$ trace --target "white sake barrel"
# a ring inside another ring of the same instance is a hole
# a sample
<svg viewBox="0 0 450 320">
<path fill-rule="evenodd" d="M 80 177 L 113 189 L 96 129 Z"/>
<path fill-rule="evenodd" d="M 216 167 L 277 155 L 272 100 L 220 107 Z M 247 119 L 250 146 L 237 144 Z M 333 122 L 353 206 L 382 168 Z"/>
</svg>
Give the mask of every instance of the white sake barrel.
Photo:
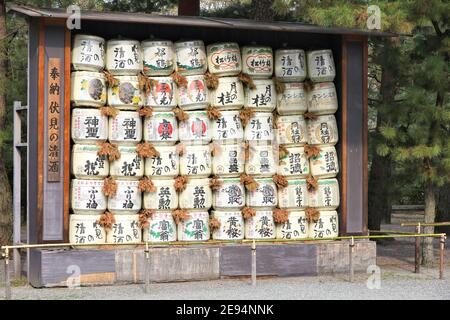
<svg viewBox="0 0 450 320">
<path fill-rule="evenodd" d="M 322 115 L 316 117 L 318 118 L 308 120 L 307 124 L 308 132 L 308 143 L 311 145 L 324 145 L 322 144 L 330 145 L 336 145 L 339 139 L 338 133 L 338 129 L 335 116 L 333 115 Z"/>
<path fill-rule="evenodd" d="M 339 183 L 338 183 L 337 179 L 319 179 L 318 182 L 318 189 L 308 191 L 308 206 L 316 208 L 320 210 L 334 210 L 338 208 L 340 201 Z"/>
<path fill-rule="evenodd" d="M 110 211 L 114 214 L 137 214 L 141 208 L 141 192 L 138 187 L 140 181 L 134 180 L 116 180 L 117 186 L 117 191 L 115 195 L 108 198 L 108 202 L 107 206 L 109 211 Z"/>
<path fill-rule="evenodd" d="M 245 164 L 245 173 L 256 176 L 265 177 L 270 177 L 277 172 L 278 158 L 278 153 L 272 145 L 264 145 L 250 144 L 250 153 L 249 160 Z"/>
<path fill-rule="evenodd" d="M 288 154 L 286 158 L 281 159 L 278 166 L 278 174 L 283 175 L 289 177 L 306 177 L 310 173 L 309 162 L 306 154 L 304 150 L 304 147 L 300 146 L 296 146 L 292 147 L 288 146 L 286 147 Z"/>
<path fill-rule="evenodd" d="M 97 36 L 78 34 L 74 36 L 73 46 L 72 49 L 71 62 L 74 70 L 87 71 L 92 71 L 96 72 L 100 71 L 104 68 L 105 64 L 105 40 L 102 38 Z"/>
<path fill-rule="evenodd" d="M 275 89 L 275 85 L 272 79 L 253 79 L 256 89 L 252 89 L 248 87 L 245 88 L 245 102 L 244 107 L 253 109 L 258 112 L 272 112 L 276 107 L 277 99 L 277 95 Z"/>
<path fill-rule="evenodd" d="M 75 143 L 88 144 L 95 144 L 106 141 L 108 137 L 108 117 L 101 114 L 100 110 L 96 108 L 73 108 L 72 111 L 71 134 L 72 139 Z"/>
<path fill-rule="evenodd" d="M 245 239 L 274 239 L 276 234 L 275 233 L 275 223 L 274 223 L 272 210 L 257 210 L 256 215 L 246 219 L 245 222 Z"/>
<path fill-rule="evenodd" d="M 270 78 L 273 73 L 273 52 L 271 47 L 263 46 L 243 46 L 242 49 L 242 62 L 243 66 L 242 69 L 243 73 L 248 75 L 253 78 L 257 79 L 266 78 Z"/>
<path fill-rule="evenodd" d="M 139 82 L 137 76 L 118 76 L 115 78 L 119 80 L 119 84 L 108 89 L 108 104 L 119 109 L 126 110 L 135 110 L 144 104 L 145 97 L 139 88 Z"/>
<path fill-rule="evenodd" d="M 278 207 L 284 209 L 302 209 L 307 207 L 309 202 L 308 201 L 308 193 L 306 180 L 302 179 L 293 179 L 288 181 L 288 186 L 285 188 L 278 188 Z"/>
<path fill-rule="evenodd" d="M 113 223 L 112 228 L 107 231 L 107 243 L 111 244 L 132 243 L 138 243 L 142 241 L 142 235 L 141 230 L 139 226 L 139 214 L 127 214 L 125 215 L 115 215 L 115 223 Z"/>
<path fill-rule="evenodd" d="M 225 178 L 221 180 L 222 184 L 219 190 L 213 191 L 213 202 L 212 204 L 215 210 L 234 210 L 242 208 L 245 204 L 245 189 L 244 185 L 240 182 L 240 178 Z"/>
<path fill-rule="evenodd" d="M 137 111 L 120 111 L 116 117 L 109 117 L 109 140 L 111 143 L 115 143 L 123 145 L 134 145 L 140 143 L 142 139 L 142 120 Z"/>
<path fill-rule="evenodd" d="M 205 79 L 205 75 L 194 75 L 190 76 L 186 76 L 187 85 L 178 87 L 178 104 L 182 109 L 187 110 L 195 110 L 206 109 L 209 104 L 209 91 L 206 85 Z"/>
<path fill-rule="evenodd" d="M 91 215 L 86 215 L 70 214 L 69 227 L 69 239 L 70 243 L 77 244 L 102 244 L 106 243 L 106 234 L 105 229 L 97 222 L 101 218 L 101 214 Z M 89 246 L 83 246 L 74 248 L 81 249 L 85 249 Z"/>
<path fill-rule="evenodd" d="M 254 180 L 256 180 L 259 185 L 254 191 L 247 191 L 246 198 L 246 205 L 250 207 L 265 208 L 269 208 L 277 206 L 278 202 L 277 187 L 274 181 L 270 178 L 258 178 Z"/>
<path fill-rule="evenodd" d="M 337 211 L 320 211 L 320 218 L 315 222 L 311 222 L 309 228 L 309 238 L 317 239 L 332 238 L 339 236 L 339 230 L 338 215 Z"/>
<path fill-rule="evenodd" d="M 211 106 L 219 108 L 221 110 L 232 110 L 241 109 L 245 102 L 245 97 L 243 85 L 238 77 L 222 77 L 218 79 L 218 85 L 216 89 L 210 91 L 210 99 Z"/>
<path fill-rule="evenodd" d="M 216 218 L 220 223 L 220 227 L 214 230 L 212 235 L 214 240 L 242 240 L 244 237 L 244 220 L 241 211 L 212 211 L 211 213 L 212 217 Z"/>
<path fill-rule="evenodd" d="M 236 143 L 242 141 L 244 137 L 244 131 L 241 119 L 240 119 L 238 111 L 221 111 L 221 117 L 216 120 L 212 120 L 212 140 L 223 144 Z"/>
<path fill-rule="evenodd" d="M 145 75 L 152 76 L 165 76 L 169 75 L 173 72 L 175 67 L 174 62 L 175 59 L 173 45 L 172 41 L 164 40 L 146 40 L 141 43 L 142 50 L 143 56 L 143 71 Z"/>
<path fill-rule="evenodd" d="M 199 40 L 195 40 L 193 41 L 179 41 L 175 42 L 176 67 L 176 71 L 182 75 L 191 75 L 204 74 L 207 70 L 207 62 L 205 48 L 203 41 Z"/>
<path fill-rule="evenodd" d="M 145 160 L 145 175 L 150 177 L 152 179 L 166 179 L 176 177 L 179 173 L 179 156 L 177 151 L 176 146 L 155 146 L 155 149 L 160 153 L 159 157 L 147 158 Z"/>
<path fill-rule="evenodd" d="M 102 73 L 83 71 L 77 71 L 71 73 L 71 101 L 73 106 L 82 107 L 86 106 L 89 107 L 100 107 L 105 105 L 107 96 L 106 92 L 105 79 L 104 75 Z"/>
<path fill-rule="evenodd" d="M 212 173 L 223 177 L 238 176 L 244 172 L 245 159 L 244 156 L 244 146 L 241 142 L 241 144 L 237 144 L 219 145 L 215 146 L 220 150 L 217 150 L 215 154 L 212 158 Z"/>
<path fill-rule="evenodd" d="M 333 56 L 332 50 L 318 50 L 316 51 L 311 51 L 307 52 L 308 74 L 310 79 L 314 82 L 330 82 L 334 80 L 336 73 Z"/>
<path fill-rule="evenodd" d="M 178 208 L 178 195 L 175 189 L 173 179 L 167 180 L 160 180 L 154 179 L 152 181 L 156 189 L 155 192 L 144 192 L 143 199 L 143 209 L 162 210 L 172 210 Z"/>
<path fill-rule="evenodd" d="M 207 115 L 206 111 L 188 111 L 187 113 L 189 117 L 188 121 L 183 121 L 179 123 L 179 135 L 180 141 L 189 144 L 208 144 L 211 140 L 211 122 Z"/>
<path fill-rule="evenodd" d="M 308 238 L 308 233 L 309 225 L 307 221 L 306 216 L 304 211 L 290 211 L 288 215 L 288 221 L 284 223 L 276 224 L 276 238 L 279 239 L 294 240 Z"/>
<path fill-rule="evenodd" d="M 229 76 L 236 75 L 240 73 L 242 69 L 242 63 L 239 45 L 233 42 L 228 42 L 226 43 L 217 43 L 211 44 L 207 46 L 207 50 L 208 68 L 209 72 L 218 76 Z"/>
<path fill-rule="evenodd" d="M 288 115 L 286 116 L 279 116 L 276 118 L 277 136 L 277 142 L 280 144 L 294 144 L 303 145 L 308 142 L 307 125 L 303 115 Z"/>
<path fill-rule="evenodd" d="M 304 50 L 300 49 L 278 49 L 275 53 L 275 76 L 284 82 L 303 82 L 305 79 L 307 74 L 306 65 L 306 59 Z"/>
<path fill-rule="evenodd" d="M 180 175 L 186 175 L 191 176 L 195 178 L 199 178 L 208 177 L 212 172 L 212 164 L 211 153 L 209 145 L 186 145 L 184 153 L 180 157 Z"/>
<path fill-rule="evenodd" d="M 81 179 L 102 179 L 109 175 L 109 163 L 105 156 L 98 156 L 99 147 L 95 145 L 90 145 L 74 144 L 72 150 L 72 173 L 76 178 Z"/>
<path fill-rule="evenodd" d="M 116 75 L 137 75 L 143 69 L 142 62 L 142 54 L 140 45 L 139 41 L 133 40 L 129 40 L 115 39 L 107 41 L 106 60 L 106 68 L 111 74 Z"/>
<path fill-rule="evenodd" d="M 313 89 L 309 92 L 308 97 L 308 111 L 315 114 L 319 115 L 324 114 L 334 114 L 338 108 L 338 104 L 336 91 L 334 83 L 330 82 L 325 83 L 320 83 L 314 84 Z"/>
<path fill-rule="evenodd" d="M 144 117 L 144 125 L 143 134 L 144 140 L 152 144 L 159 145 L 171 145 L 175 144 L 178 140 L 178 122 L 173 112 L 153 112 L 152 117 Z"/>
<path fill-rule="evenodd" d="M 272 113 L 268 112 L 256 112 L 250 119 L 246 127 L 245 126 L 244 134 L 245 140 L 250 141 L 264 141 L 271 142 L 274 138 L 273 117 Z"/>
<path fill-rule="evenodd" d="M 308 104 L 307 95 L 305 91 L 303 83 L 285 83 L 285 88 L 284 92 L 277 95 L 277 110 L 278 114 L 282 115 L 303 114 L 308 110 Z"/>
<path fill-rule="evenodd" d="M 144 241 L 153 242 L 173 242 L 177 240 L 176 229 L 176 225 L 172 215 L 172 211 L 159 211 L 154 213 L 152 217 L 149 221 L 149 227 L 144 230 Z"/>
<path fill-rule="evenodd" d="M 336 177 L 339 171 L 339 167 L 338 158 L 336 150 L 334 146 L 320 146 L 321 150 L 318 156 L 310 158 L 310 165 L 311 173 L 314 177 L 323 179 L 324 178 L 331 178 Z"/>
<path fill-rule="evenodd" d="M 149 77 L 153 82 L 151 89 L 149 93 L 146 97 L 147 105 L 152 107 L 157 110 L 162 111 L 169 111 L 173 108 L 177 106 L 177 87 L 174 81 L 169 75 L 165 77 Z"/>
<path fill-rule="evenodd" d="M 209 210 L 212 205 L 212 193 L 211 189 L 209 185 L 209 179 L 196 179 L 192 178 L 189 179 L 185 189 L 179 195 L 179 207 L 182 209 L 200 209 Z"/>
<path fill-rule="evenodd" d="M 125 146 L 119 145 L 118 149 L 121 155 L 119 159 L 110 162 L 110 176 L 115 179 L 128 180 L 138 180 L 143 177 L 144 173 L 144 162 L 142 158 L 137 154 L 136 150 L 136 146 Z"/>
<path fill-rule="evenodd" d="M 104 184 L 104 180 L 88 180 L 72 179 L 71 184 L 71 208 L 75 214 L 98 214 L 103 213 L 106 209 L 106 205 L 107 199 L 102 190 Z"/>
<path fill-rule="evenodd" d="M 178 241 L 205 241 L 210 239 L 209 216 L 208 211 L 192 211 L 188 213 L 190 217 L 186 220 L 177 225 L 177 235 Z"/>
</svg>

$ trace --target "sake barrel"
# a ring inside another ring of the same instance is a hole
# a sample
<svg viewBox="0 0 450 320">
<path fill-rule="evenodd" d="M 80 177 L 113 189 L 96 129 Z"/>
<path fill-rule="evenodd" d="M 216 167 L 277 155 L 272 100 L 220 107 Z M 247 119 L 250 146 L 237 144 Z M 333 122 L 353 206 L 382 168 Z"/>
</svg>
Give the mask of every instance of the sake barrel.
<svg viewBox="0 0 450 320">
<path fill-rule="evenodd" d="M 305 80 L 307 73 L 305 52 L 301 49 L 278 49 L 275 53 L 275 76 L 284 82 L 302 82 Z"/>
<path fill-rule="evenodd" d="M 105 230 L 98 222 L 102 215 L 98 214 L 93 215 L 91 214 L 85 214 L 81 215 L 77 214 L 70 214 L 69 223 L 69 239 L 70 243 L 77 244 L 102 244 L 106 243 L 106 234 Z M 86 249 L 90 246 L 83 246 L 81 247 L 74 247 L 77 249 Z M 95 246 L 91 248 L 96 248 Z"/>
<path fill-rule="evenodd" d="M 271 47 L 265 46 L 243 46 L 242 49 L 242 56 L 243 64 L 242 69 L 243 73 L 251 77 L 256 79 L 261 78 L 270 78 L 273 73 L 273 52 Z"/>
<path fill-rule="evenodd" d="M 275 227 L 275 223 L 274 223 L 272 210 L 256 210 L 255 216 L 250 217 L 245 220 L 245 239 L 274 239 L 276 234 Z"/>
<path fill-rule="evenodd" d="M 319 179 L 318 182 L 318 186 L 317 190 L 308 190 L 308 206 L 316 208 L 320 210 L 334 210 L 338 208 L 340 201 L 339 184 L 337 179 Z"/>
<path fill-rule="evenodd" d="M 289 179 L 287 188 L 278 188 L 278 207 L 282 209 L 302 209 L 307 207 L 309 202 L 308 197 L 307 183 L 305 179 Z"/>
<path fill-rule="evenodd" d="M 176 241 L 177 237 L 176 232 L 176 225 L 172 215 L 172 211 L 156 211 L 149 220 L 149 227 L 144 230 L 144 241 L 153 242 L 171 242 Z"/>
<path fill-rule="evenodd" d="M 115 215 L 115 221 L 112 226 L 112 228 L 107 231 L 107 243 L 114 244 L 139 243 L 142 241 L 141 230 L 139 226 L 139 214 L 125 214 L 123 215 Z"/>
<path fill-rule="evenodd" d="M 315 51 L 310 51 L 307 53 L 308 73 L 310 79 L 314 82 L 330 82 L 334 80 L 336 73 L 333 56 L 332 50 L 317 50 Z"/>
<path fill-rule="evenodd" d="M 310 223 L 309 230 L 309 238 L 317 239 L 332 238 L 337 237 L 339 232 L 338 214 L 337 211 L 320 211 L 320 218 L 315 222 Z"/>
<path fill-rule="evenodd" d="M 240 73 L 242 69 L 242 63 L 241 58 L 240 49 L 238 44 L 233 42 L 227 42 L 225 43 L 217 43 L 211 44 L 207 46 L 207 50 L 208 68 L 209 72 L 218 76 L 229 76 L 236 75 Z"/>
<path fill-rule="evenodd" d="M 239 144 L 219 145 L 215 146 L 216 150 L 212 158 L 212 173 L 223 177 L 238 176 L 244 172 L 245 158 L 244 159 L 245 148 L 244 143 Z"/>
<path fill-rule="evenodd" d="M 209 104 L 209 92 L 206 84 L 204 75 L 193 75 L 191 76 L 186 76 L 186 80 L 187 82 L 186 86 L 180 86 L 177 91 L 178 97 L 178 104 L 182 109 L 187 110 L 195 110 L 206 109 Z"/>
<path fill-rule="evenodd" d="M 106 92 L 105 79 L 104 75 L 101 73 L 85 71 L 77 71 L 71 73 L 71 101 L 73 106 L 82 107 L 100 107 L 105 105 L 107 96 Z"/>
<path fill-rule="evenodd" d="M 176 177 L 179 173 L 179 157 L 176 146 L 155 146 L 155 148 L 159 153 L 159 157 L 145 158 L 145 167 L 144 171 L 146 176 L 148 176 L 152 179 L 166 179 Z"/>
<path fill-rule="evenodd" d="M 288 221 L 283 223 L 276 224 L 276 239 L 296 240 L 301 239 L 308 238 L 308 229 L 309 225 L 307 221 L 306 216 L 304 211 L 289 211 L 288 216 Z"/>
<path fill-rule="evenodd" d="M 245 190 L 244 185 L 240 182 L 240 178 L 224 178 L 219 180 L 223 183 L 218 190 L 213 191 L 213 200 L 212 205 L 215 210 L 234 210 L 242 208 L 245 204 Z"/>
<path fill-rule="evenodd" d="M 308 102 L 307 95 L 305 91 L 303 83 L 285 83 L 285 88 L 284 92 L 277 95 L 277 110 L 278 114 L 282 115 L 303 114 L 307 111 L 308 107 Z"/>
<path fill-rule="evenodd" d="M 182 75 L 191 75 L 204 74 L 207 70 L 207 62 L 204 43 L 200 40 L 196 40 L 192 41 L 179 41 L 175 42 L 176 67 L 176 71 Z"/>
<path fill-rule="evenodd" d="M 104 184 L 104 180 L 88 180 L 72 179 L 71 184 L 71 208 L 75 214 L 98 214 L 103 213 L 106 209 L 106 205 L 107 199 L 102 190 Z"/>
<path fill-rule="evenodd" d="M 276 118 L 277 142 L 280 144 L 290 144 L 303 145 L 308 142 L 307 124 L 303 116 L 304 115 L 288 115 L 286 116 L 279 116 Z"/>
<path fill-rule="evenodd" d="M 120 111 L 116 117 L 109 117 L 109 141 L 112 143 L 116 143 L 122 145 L 134 145 L 139 143 L 142 139 L 142 120 L 137 111 Z"/>
<path fill-rule="evenodd" d="M 72 111 L 71 136 L 73 141 L 76 143 L 87 144 L 95 144 L 106 141 L 108 137 L 108 117 L 101 114 L 100 110 L 96 108 L 74 108 Z"/>
<path fill-rule="evenodd" d="M 144 105 L 144 101 L 145 97 L 139 88 L 139 81 L 137 76 L 118 76 L 115 78 L 119 81 L 119 85 L 108 88 L 108 104 L 119 109 L 126 110 L 135 110 Z"/>
<path fill-rule="evenodd" d="M 309 119 L 307 123 L 308 133 L 308 143 L 311 145 L 335 145 L 338 141 L 339 138 L 338 133 L 338 129 L 335 116 L 333 115 L 321 115 L 323 116 L 318 116 L 314 119 Z"/>
<path fill-rule="evenodd" d="M 76 178 L 81 179 L 102 179 L 109 175 L 109 162 L 105 156 L 100 156 L 97 154 L 100 149 L 100 147 L 93 145 L 74 144 L 72 150 L 72 173 Z"/>
<path fill-rule="evenodd" d="M 320 149 L 319 155 L 314 157 L 310 158 L 310 163 L 311 173 L 314 177 L 323 179 L 324 178 L 331 178 L 336 177 L 339 171 L 339 166 L 337 154 L 336 150 L 334 146 L 321 146 Z"/>
<path fill-rule="evenodd" d="M 265 177 L 270 177 L 277 172 L 278 157 L 278 153 L 274 149 L 272 145 L 265 144 L 261 145 L 255 144 L 250 144 L 250 153 L 248 161 L 246 161 L 245 166 L 245 173 L 256 176 Z"/>
<path fill-rule="evenodd" d="M 175 59 L 173 45 L 172 41 L 164 40 L 146 40 L 141 43 L 142 50 L 143 56 L 143 71 L 145 75 L 150 76 L 168 76 L 173 72 L 175 67 L 174 62 Z"/>
<path fill-rule="evenodd" d="M 105 40 L 100 37 L 91 35 L 77 34 L 74 38 L 72 50 L 71 59 L 72 66 L 74 70 L 87 71 L 92 71 L 96 72 L 100 71 L 104 68 L 105 64 Z"/>
<path fill-rule="evenodd" d="M 210 239 L 209 216 L 208 211 L 190 211 L 188 219 L 178 224 L 177 229 L 177 237 L 179 241 L 205 241 Z"/>
<path fill-rule="evenodd" d="M 178 195 L 175 189 L 173 179 L 167 180 L 160 180 L 154 179 L 152 181 L 154 185 L 156 190 L 153 192 L 144 192 L 143 199 L 143 209 L 162 210 L 175 210 L 178 206 Z"/>
<path fill-rule="evenodd" d="M 138 187 L 140 182 L 136 180 L 116 180 L 117 186 L 117 190 L 115 195 L 108 198 L 108 202 L 107 206 L 109 211 L 110 211 L 114 214 L 137 214 L 141 208 L 141 192 Z"/>
<path fill-rule="evenodd" d="M 245 102 L 245 98 L 243 86 L 242 82 L 240 81 L 238 77 L 222 77 L 218 79 L 218 85 L 216 89 L 210 91 L 210 100 L 211 106 L 219 108 L 221 110 L 232 110 L 241 109 Z"/>
<path fill-rule="evenodd" d="M 285 146 L 288 153 L 287 156 L 280 161 L 278 167 L 278 174 L 283 175 L 289 177 L 306 177 L 310 173 L 309 162 L 306 154 L 304 150 L 304 147 L 300 146 L 295 146 L 293 147 L 289 146 Z"/>
<path fill-rule="evenodd" d="M 212 172 L 212 166 L 211 151 L 209 145 L 186 145 L 184 153 L 180 157 L 180 174 L 183 175 L 194 176 L 192 177 L 197 178 L 208 177 Z"/>
<path fill-rule="evenodd" d="M 121 155 L 119 159 L 110 162 L 110 176 L 115 179 L 130 180 L 138 180 L 143 177 L 144 173 L 144 162 L 142 158 L 137 154 L 136 150 L 136 146 L 125 146 L 119 145 L 118 149 Z"/>
<path fill-rule="evenodd" d="M 243 217 L 241 211 L 237 210 L 238 211 L 212 211 L 211 215 L 218 220 L 220 224 L 219 228 L 214 230 L 212 234 L 214 240 L 242 240 L 244 237 L 244 222 Z"/>
<path fill-rule="evenodd" d="M 272 113 L 268 112 L 255 112 L 253 116 L 250 119 L 246 127 L 245 126 L 244 134 L 245 140 L 250 141 L 264 141 L 271 142 L 274 138 L 273 117 Z"/>
<path fill-rule="evenodd" d="M 256 88 L 252 89 L 247 86 L 245 89 L 245 102 L 244 107 L 253 109 L 258 112 L 272 112 L 276 108 L 277 96 L 275 89 L 275 85 L 272 79 L 255 79 L 253 81 Z"/>
<path fill-rule="evenodd" d="M 159 145 L 171 145 L 175 144 L 178 140 L 178 122 L 173 112 L 158 112 L 153 112 L 152 117 L 144 117 L 144 127 L 143 134 L 144 140 L 152 144 Z"/>
<path fill-rule="evenodd" d="M 152 82 L 151 89 L 146 97 L 147 105 L 152 107 L 156 110 L 163 111 L 169 111 L 173 108 L 177 106 L 177 101 L 176 97 L 177 93 L 177 87 L 174 81 L 169 75 L 165 77 L 149 77 Z"/>
<path fill-rule="evenodd" d="M 314 85 L 311 91 L 308 96 L 308 111 L 317 115 L 326 114 L 332 114 L 336 112 L 338 108 L 338 104 L 336 91 L 334 83 L 330 82 L 325 83 L 318 83 Z"/>
<path fill-rule="evenodd" d="M 212 130 L 212 140 L 224 144 L 236 143 L 243 140 L 244 136 L 244 131 L 242 123 L 238 111 L 221 111 L 221 116 L 216 120 L 211 120 Z"/>
<path fill-rule="evenodd" d="M 114 39 L 107 41 L 106 60 L 106 68 L 111 74 L 116 75 L 137 75 L 143 69 L 142 62 L 142 54 L 140 45 L 139 41 L 133 40 Z"/>
<path fill-rule="evenodd" d="M 255 179 L 258 184 L 258 187 L 252 191 L 247 190 L 246 199 L 246 206 L 252 207 L 263 208 L 269 208 L 277 206 L 278 202 L 277 192 L 277 188 L 275 182 L 270 178 L 259 178 Z"/>
<path fill-rule="evenodd" d="M 188 144 L 208 144 L 211 140 L 211 122 L 207 115 L 206 111 L 189 111 L 187 112 L 189 119 L 185 121 L 179 122 L 179 137 L 181 142 Z"/>
<path fill-rule="evenodd" d="M 209 179 L 196 179 L 193 178 L 189 179 L 185 189 L 179 193 L 179 207 L 182 209 L 201 209 L 207 210 L 211 207 L 212 203 L 212 193 L 211 189 L 209 185 Z"/>
</svg>

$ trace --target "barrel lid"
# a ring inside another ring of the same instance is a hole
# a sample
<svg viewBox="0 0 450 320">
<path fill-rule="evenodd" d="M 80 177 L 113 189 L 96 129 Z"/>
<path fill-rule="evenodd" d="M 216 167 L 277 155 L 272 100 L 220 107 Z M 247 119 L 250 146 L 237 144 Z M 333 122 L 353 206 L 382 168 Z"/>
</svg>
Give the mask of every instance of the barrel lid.
<svg viewBox="0 0 450 320">
<path fill-rule="evenodd" d="M 107 41 L 107 46 L 113 45 L 117 45 L 122 44 L 122 45 L 127 44 L 140 45 L 140 42 L 137 40 L 126 38 L 118 38 L 116 39 L 111 39 Z"/>
<path fill-rule="evenodd" d="M 74 37 L 74 41 L 81 40 L 85 39 L 92 40 L 100 42 L 105 42 L 105 39 L 101 37 L 93 35 L 83 34 L 76 34 Z"/>
<path fill-rule="evenodd" d="M 139 112 L 138 111 L 126 110 L 120 110 L 116 117 L 113 117 L 109 118 L 113 121 L 114 119 L 128 117 L 140 118 Z"/>
<path fill-rule="evenodd" d="M 313 86 L 313 90 L 316 89 L 322 89 L 331 88 L 335 88 L 334 82 L 318 82 L 320 83 L 315 83 Z"/>
<path fill-rule="evenodd" d="M 219 82 L 219 86 L 220 84 L 221 83 L 225 83 L 238 82 L 239 80 L 240 79 L 236 76 L 232 76 L 228 77 L 220 77 L 218 78 Z"/>
<path fill-rule="evenodd" d="M 305 120 L 304 116 L 300 114 L 296 114 L 292 115 L 286 115 L 280 116 L 280 115 L 276 117 L 276 121 L 280 123 L 284 122 L 288 122 L 297 121 L 304 122 Z"/>
<path fill-rule="evenodd" d="M 71 76 L 72 78 L 77 76 L 92 77 L 105 79 L 105 75 L 104 74 L 100 72 L 86 71 L 73 71 L 71 74 Z"/>
<path fill-rule="evenodd" d="M 307 53 L 308 57 L 309 55 L 318 54 L 331 53 L 332 55 L 332 50 L 330 49 L 319 49 L 321 50 L 316 50 L 308 51 Z"/>
<path fill-rule="evenodd" d="M 97 116 L 107 118 L 107 116 L 102 114 L 99 108 L 91 107 L 84 107 L 80 108 L 73 108 L 72 111 L 72 115 L 82 115 L 84 114 L 89 115 L 96 114 Z"/>
<path fill-rule="evenodd" d="M 319 185 L 337 184 L 338 184 L 338 180 L 336 178 L 332 178 L 330 179 L 319 179 L 318 182 Z"/>
<path fill-rule="evenodd" d="M 274 85 L 274 83 L 273 79 L 253 79 L 254 84 L 257 85 L 265 85 L 269 84 Z M 253 90 L 251 89 L 249 88 L 249 90 Z"/>
<path fill-rule="evenodd" d="M 118 75 L 113 77 L 120 81 L 119 82 L 129 81 L 134 82 L 138 82 L 139 80 L 138 76 L 126 75 Z"/>
<path fill-rule="evenodd" d="M 147 78 L 150 78 L 148 79 L 154 80 L 159 82 L 170 83 L 174 83 L 174 81 L 172 77 L 170 76 L 152 76 Z"/>
<path fill-rule="evenodd" d="M 173 47 L 173 42 L 169 40 L 157 39 L 149 39 L 141 42 L 142 46 L 142 47 L 146 47 L 163 46 Z"/>
<path fill-rule="evenodd" d="M 305 51 L 302 49 L 294 48 L 281 48 L 283 49 L 278 49 L 276 50 L 276 54 L 294 54 L 303 53 L 304 55 Z"/>
<path fill-rule="evenodd" d="M 244 52 L 245 51 L 251 50 L 249 51 L 256 51 L 260 50 L 265 51 L 270 51 L 271 54 L 273 52 L 272 47 L 268 46 L 254 45 L 247 45 L 245 46 L 244 46 L 240 49 Z"/>
<path fill-rule="evenodd" d="M 317 122 L 330 121 L 336 121 L 335 115 L 333 114 L 327 114 L 325 115 L 318 115 L 313 119 L 311 119 L 307 120 L 311 123 Z"/>
<path fill-rule="evenodd" d="M 74 144 L 73 147 L 73 152 L 96 152 L 100 150 L 100 147 L 96 145 L 86 144 Z"/>
<path fill-rule="evenodd" d="M 120 152 L 131 153 L 136 153 L 136 151 L 137 147 L 135 146 L 122 145 L 118 145 L 118 149 Z"/>
<path fill-rule="evenodd" d="M 186 47 L 197 46 L 204 46 L 204 42 L 201 40 L 189 40 L 187 41 L 181 40 L 176 42 L 175 43 L 175 47 L 178 48 Z"/>
<path fill-rule="evenodd" d="M 239 49 L 239 45 L 235 42 L 216 42 L 218 43 L 213 43 L 208 45 L 207 48 L 208 51 L 212 49 L 211 48 L 215 47 L 226 48 L 234 48 Z"/>
</svg>

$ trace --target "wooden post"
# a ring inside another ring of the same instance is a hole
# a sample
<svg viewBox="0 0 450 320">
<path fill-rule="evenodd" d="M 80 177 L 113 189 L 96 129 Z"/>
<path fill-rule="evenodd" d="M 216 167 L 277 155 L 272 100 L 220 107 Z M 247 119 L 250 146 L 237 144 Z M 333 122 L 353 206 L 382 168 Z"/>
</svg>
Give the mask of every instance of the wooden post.
<svg viewBox="0 0 450 320">
<path fill-rule="evenodd" d="M 416 237 L 415 242 L 415 273 L 420 273 L 420 243 L 421 239 L 420 237 Z M 421 233 L 421 227 L 420 222 L 416 227 L 416 233 L 419 234 Z"/>
<path fill-rule="evenodd" d="M 11 288 L 10 283 L 9 264 L 9 249 L 5 249 L 5 253 L 4 256 L 5 260 L 4 264 L 5 268 L 4 267 L 5 275 L 5 298 L 6 300 L 10 300 L 11 298 Z"/>
<path fill-rule="evenodd" d="M 256 244 L 254 239 L 251 247 L 252 251 L 252 275 L 251 273 L 252 281 L 252 286 L 256 286 Z"/>
<path fill-rule="evenodd" d="M 444 279 L 444 275 L 445 259 L 445 241 L 446 237 L 443 233 L 440 238 L 440 264 L 439 275 L 439 279 Z"/>
<path fill-rule="evenodd" d="M 199 16 L 200 12 L 200 0 L 179 0 L 178 7 L 178 15 L 181 16 Z"/>
<path fill-rule="evenodd" d="M 145 253 L 145 281 L 144 292 L 147 293 L 148 293 L 149 287 L 149 265 L 150 261 L 149 252 L 148 242 L 146 242 Z"/>
<path fill-rule="evenodd" d="M 355 243 L 354 242 L 354 238 L 352 237 L 349 243 L 349 282 L 353 282 L 354 276 L 354 267 L 353 256 Z"/>
</svg>

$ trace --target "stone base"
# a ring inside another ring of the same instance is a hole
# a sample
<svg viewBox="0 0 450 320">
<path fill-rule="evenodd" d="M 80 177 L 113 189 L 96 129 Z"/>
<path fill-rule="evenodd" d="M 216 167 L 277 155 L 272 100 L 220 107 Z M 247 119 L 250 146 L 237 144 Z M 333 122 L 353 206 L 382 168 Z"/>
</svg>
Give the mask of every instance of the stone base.
<svg viewBox="0 0 450 320">
<path fill-rule="evenodd" d="M 65 250 L 30 250 L 30 283 L 35 287 L 66 286 L 71 283 L 76 283 L 78 273 L 81 285 L 98 285 L 120 283 L 142 283 L 145 278 L 145 262 L 144 247 L 132 249 L 90 250 L 69 249 Z M 234 244 L 215 245 L 181 246 L 154 248 L 150 249 L 149 277 L 151 282 L 165 282 L 221 279 L 221 277 L 239 277 L 251 275 L 251 249 L 250 245 Z M 323 241 L 287 244 L 257 244 L 257 276 L 311 276 L 334 273 L 348 272 L 349 256 L 348 241 Z M 376 242 L 363 240 L 355 242 L 354 259 L 354 271 L 365 271 L 369 265 L 376 264 Z"/>
</svg>

